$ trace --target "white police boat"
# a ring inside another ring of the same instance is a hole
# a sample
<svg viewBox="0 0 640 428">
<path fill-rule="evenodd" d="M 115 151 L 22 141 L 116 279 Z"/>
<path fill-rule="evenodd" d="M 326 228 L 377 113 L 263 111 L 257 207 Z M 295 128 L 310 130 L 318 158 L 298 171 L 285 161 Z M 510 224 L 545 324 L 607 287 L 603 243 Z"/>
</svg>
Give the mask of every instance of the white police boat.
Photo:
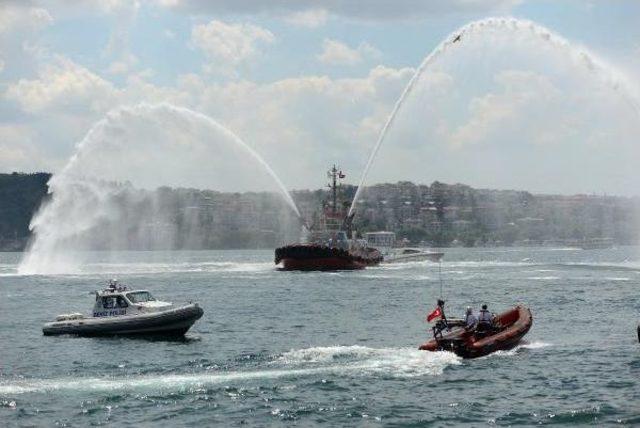
<svg viewBox="0 0 640 428">
<path fill-rule="evenodd" d="M 64 334 L 84 336 L 131 335 L 183 336 L 203 314 L 203 310 L 196 302 L 176 307 L 173 303 L 156 300 L 148 290 L 131 290 L 112 279 L 107 288 L 101 291 L 96 291 L 96 299 L 92 316 L 86 316 L 80 313 L 63 314 L 58 316 L 55 321 L 44 324 L 43 329 L 43 335 L 60 335 Z"/>
</svg>

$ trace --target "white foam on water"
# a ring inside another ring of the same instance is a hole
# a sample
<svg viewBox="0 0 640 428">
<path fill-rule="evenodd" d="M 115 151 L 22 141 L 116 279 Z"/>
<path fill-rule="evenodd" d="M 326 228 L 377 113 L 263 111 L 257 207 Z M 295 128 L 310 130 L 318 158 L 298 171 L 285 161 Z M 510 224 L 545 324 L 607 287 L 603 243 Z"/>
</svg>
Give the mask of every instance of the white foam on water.
<svg viewBox="0 0 640 428">
<path fill-rule="evenodd" d="M 529 349 L 539 349 L 551 346 L 553 345 L 550 343 L 539 341 L 536 341 L 528 343 L 523 343 L 516 348 Z"/>
<path fill-rule="evenodd" d="M 177 273 L 199 272 L 242 273 L 257 273 L 274 271 L 275 267 L 273 263 L 269 262 L 258 263 L 244 262 L 207 262 L 195 263 L 191 262 L 177 263 L 155 263 L 151 262 L 137 263 L 88 263 L 60 273 L 51 272 L 44 274 L 35 274 L 39 276 L 78 276 L 102 274 L 116 274 L 119 276 L 129 274 Z M 14 271 L 5 273 L 0 270 L 0 276 L 33 276 L 33 274 L 19 273 L 15 267 Z"/>
<path fill-rule="evenodd" d="M 338 346 L 316 347 L 293 350 L 284 353 L 279 357 L 277 361 L 287 364 L 296 364 L 310 362 L 331 362 L 338 358 L 359 358 L 368 357 L 372 354 L 382 350 L 356 345 L 349 346 Z"/>
<path fill-rule="evenodd" d="M 18 276 L 18 273 L 17 264 L 6 263 L 2 263 L 1 265 L 0 263 L 0 277 L 7 276 Z"/>
<path fill-rule="evenodd" d="M 0 277 L 15 277 L 22 276 L 24 275 L 17 273 L 19 272 L 0 272 Z"/>
<path fill-rule="evenodd" d="M 523 349 L 534 350 L 540 349 L 551 346 L 553 345 L 550 343 L 539 341 L 532 342 L 525 342 L 518 345 L 512 349 L 504 351 L 502 350 L 494 352 L 483 358 L 496 357 L 504 357 L 513 356 L 519 353 L 519 351 Z"/>
<path fill-rule="evenodd" d="M 359 275 L 359 278 L 384 279 L 399 281 L 427 281 L 433 279 L 431 276 L 425 275 L 414 275 L 403 273 L 399 273 L 396 275 L 368 273 L 367 274 Z"/>
<path fill-rule="evenodd" d="M 441 267 L 443 272 L 447 271 L 451 272 L 450 269 L 461 268 L 476 268 L 499 267 L 521 267 L 526 266 L 528 267 L 540 264 L 531 261 L 525 262 L 521 261 L 515 262 L 510 261 L 482 260 L 475 261 L 469 260 L 459 261 L 445 261 L 441 262 Z M 368 268 L 366 272 L 388 272 L 401 271 L 418 268 L 431 270 L 435 272 L 438 270 L 438 263 L 426 261 L 420 262 L 395 263 L 391 264 L 382 264 L 376 267 Z"/>
<path fill-rule="evenodd" d="M 528 262 L 507 262 L 491 260 L 484 261 L 460 261 L 443 263 L 442 268 L 443 270 L 451 268 L 476 268 L 499 267 L 521 267 L 525 266 L 528 267 L 538 264 L 530 261 Z"/>
<path fill-rule="evenodd" d="M 561 278 L 557 276 L 534 276 L 532 277 L 528 277 L 525 279 L 530 280 L 548 281 L 553 280 L 558 280 Z"/>
<path fill-rule="evenodd" d="M 620 262 L 574 262 L 560 263 L 561 266 L 574 267 L 583 267 L 604 268 L 617 269 L 640 270 L 640 261 L 625 260 Z"/>
<path fill-rule="evenodd" d="M 304 370 L 266 370 L 249 372 L 232 372 L 211 374 L 207 373 L 179 375 L 170 375 L 121 378 L 85 378 L 77 379 L 67 378 L 34 380 L 12 383 L 0 383 L 0 395 L 9 395 L 36 392 L 69 391 L 86 391 L 91 392 L 131 390 L 161 389 L 177 390 L 202 387 L 217 384 L 258 379 L 273 379 L 282 377 L 310 375 L 318 371 L 314 369 Z"/>
<path fill-rule="evenodd" d="M 415 260 L 413 261 L 398 262 L 388 263 L 383 263 L 377 266 L 378 269 L 385 270 L 399 270 L 408 268 L 425 267 L 433 267 L 437 268 L 438 264 L 434 262 L 426 260 Z"/>
<path fill-rule="evenodd" d="M 427 375 L 440 375 L 447 366 L 461 363 L 461 359 L 451 352 L 432 352 L 420 351 L 413 348 L 372 348 L 353 345 L 351 346 L 339 346 L 317 347 L 296 350 L 292 350 L 281 355 L 276 362 L 291 366 L 306 365 L 320 365 L 341 362 L 343 370 L 383 374 L 400 377 L 411 377 Z"/>
<path fill-rule="evenodd" d="M 90 392 L 145 390 L 165 390 L 178 391 L 236 382 L 322 375 L 344 375 L 359 376 L 386 375 L 397 377 L 433 376 L 440 375 L 447 366 L 461 364 L 461 359 L 451 353 L 418 351 L 411 348 L 389 348 L 377 349 L 358 346 L 331 346 L 288 351 L 271 363 L 286 366 L 271 369 L 209 373 L 173 374 L 158 376 L 142 376 L 122 378 L 78 378 L 38 379 L 9 382 L 0 382 L 0 396 L 11 396 L 28 393 L 79 391 Z"/>
</svg>

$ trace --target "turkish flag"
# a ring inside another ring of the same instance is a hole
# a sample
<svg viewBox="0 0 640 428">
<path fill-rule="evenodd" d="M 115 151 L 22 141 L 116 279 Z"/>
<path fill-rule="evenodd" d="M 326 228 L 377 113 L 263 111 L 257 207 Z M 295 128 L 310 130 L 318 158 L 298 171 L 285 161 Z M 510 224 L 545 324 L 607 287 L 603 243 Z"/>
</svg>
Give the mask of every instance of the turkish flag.
<svg viewBox="0 0 640 428">
<path fill-rule="evenodd" d="M 441 307 L 438 306 L 436 309 L 427 316 L 427 322 L 430 322 L 436 319 L 438 319 L 442 317 L 442 311 Z"/>
</svg>

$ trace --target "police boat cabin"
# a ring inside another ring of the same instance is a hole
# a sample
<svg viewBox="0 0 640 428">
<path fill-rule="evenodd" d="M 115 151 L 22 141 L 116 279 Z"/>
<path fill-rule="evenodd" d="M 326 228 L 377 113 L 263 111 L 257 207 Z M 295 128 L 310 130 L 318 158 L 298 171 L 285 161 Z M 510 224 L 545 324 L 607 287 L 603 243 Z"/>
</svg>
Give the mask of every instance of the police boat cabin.
<svg viewBox="0 0 640 428">
<path fill-rule="evenodd" d="M 128 290 L 127 286 L 119 285 L 117 281 L 111 280 L 107 289 L 100 291 L 96 291 L 96 301 L 93 310 L 93 317 L 107 317 L 129 315 L 134 315 L 155 312 L 170 308 L 174 305 L 169 302 L 158 301 L 148 290 Z"/>
</svg>

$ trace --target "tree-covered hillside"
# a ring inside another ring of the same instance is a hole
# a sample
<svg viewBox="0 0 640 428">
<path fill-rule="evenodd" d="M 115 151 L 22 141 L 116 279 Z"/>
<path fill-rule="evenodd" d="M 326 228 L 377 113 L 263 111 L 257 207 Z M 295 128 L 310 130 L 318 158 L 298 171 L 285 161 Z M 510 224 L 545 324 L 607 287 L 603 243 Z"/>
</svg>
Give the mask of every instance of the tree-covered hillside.
<svg viewBox="0 0 640 428">
<path fill-rule="evenodd" d="M 578 245 L 585 241 L 606 239 L 618 244 L 638 244 L 640 225 L 640 198 L 599 195 L 538 195 L 523 191 L 475 189 L 466 185 L 435 182 L 430 185 L 399 182 L 373 185 L 365 188 L 356 206 L 355 229 L 359 236 L 370 231 L 388 230 L 414 245 L 449 246 Z M 300 223 L 292 217 L 277 194 L 263 192 L 225 193 L 207 190 L 162 187 L 154 191 L 147 191 L 124 186 L 113 201 L 112 212 L 91 230 L 91 249 L 111 248 L 118 241 L 118 248 L 135 250 L 150 249 L 198 249 L 271 248 L 294 239 L 292 231 L 299 231 Z M 48 173 L 24 174 L 0 174 L 0 251 L 19 251 L 26 247 L 30 234 L 28 227 L 32 217 L 47 194 Z M 320 208 L 329 196 L 326 190 L 298 190 L 291 193 L 307 225 L 314 224 Z M 343 185 L 340 192 L 346 208 L 356 191 L 354 186 Z"/>
<path fill-rule="evenodd" d="M 29 224 L 33 215 L 40 205 L 47 193 L 47 183 L 52 174 L 46 173 L 25 174 L 16 172 L 9 174 L 0 174 L 0 249 L 9 250 L 20 250 L 24 248 L 30 235 Z"/>
</svg>

